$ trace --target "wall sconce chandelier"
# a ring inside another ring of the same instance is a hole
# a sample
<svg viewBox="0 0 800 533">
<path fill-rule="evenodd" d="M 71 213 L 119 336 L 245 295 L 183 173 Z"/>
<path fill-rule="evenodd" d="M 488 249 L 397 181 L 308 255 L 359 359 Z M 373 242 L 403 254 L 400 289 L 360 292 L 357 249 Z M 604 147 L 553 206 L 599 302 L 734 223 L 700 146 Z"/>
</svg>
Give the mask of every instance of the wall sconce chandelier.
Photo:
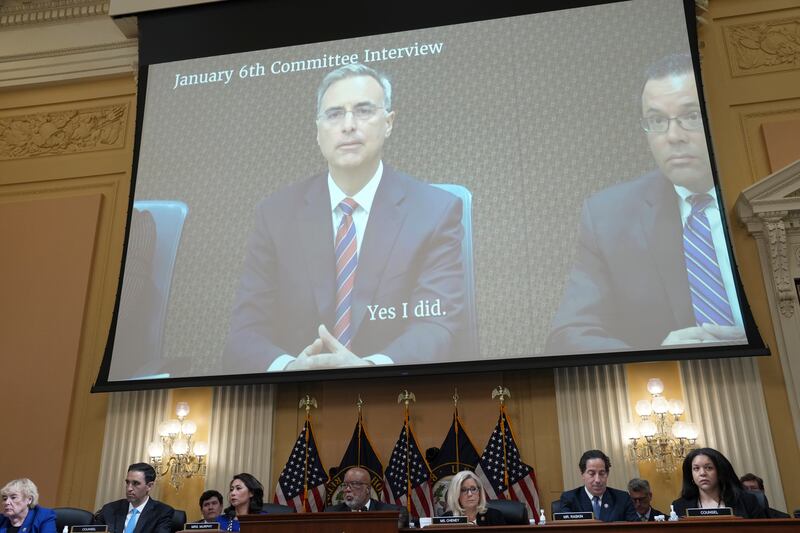
<svg viewBox="0 0 800 533">
<path fill-rule="evenodd" d="M 624 430 L 624 438 L 628 440 L 628 451 L 631 460 L 635 462 L 648 462 L 655 463 L 657 472 L 664 473 L 674 472 L 688 453 L 695 448 L 698 435 L 698 430 L 694 423 L 679 420 L 685 411 L 683 403 L 679 400 L 667 400 L 662 394 L 664 390 L 663 382 L 657 378 L 651 378 L 646 385 L 651 396 L 651 400 L 640 400 L 636 405 L 635 410 L 640 419 L 639 424 L 627 423 Z"/>
<path fill-rule="evenodd" d="M 177 419 L 172 419 L 161 422 L 158 426 L 159 438 L 148 445 L 148 454 L 159 479 L 169 475 L 169 482 L 178 492 L 184 480 L 195 476 L 202 477 L 206 475 L 207 466 L 208 444 L 201 441 L 193 443 L 193 437 L 197 429 L 196 423 L 185 418 L 191 412 L 187 402 L 178 402 L 176 406 L 176 413 Z"/>
</svg>

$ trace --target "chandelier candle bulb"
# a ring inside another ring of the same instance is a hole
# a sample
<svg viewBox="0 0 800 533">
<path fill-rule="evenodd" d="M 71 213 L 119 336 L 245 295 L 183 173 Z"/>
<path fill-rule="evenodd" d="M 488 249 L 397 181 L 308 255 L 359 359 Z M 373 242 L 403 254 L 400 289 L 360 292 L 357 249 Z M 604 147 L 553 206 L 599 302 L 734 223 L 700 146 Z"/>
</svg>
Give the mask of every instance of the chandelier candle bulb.
<svg viewBox="0 0 800 533">
<path fill-rule="evenodd" d="M 648 380 L 647 386 L 648 392 L 652 395 L 658 395 L 662 394 L 664 390 L 664 386 L 662 380 L 658 378 L 652 378 Z"/>
<path fill-rule="evenodd" d="M 176 403 L 176 413 L 177 417 L 181 420 L 189 415 L 190 409 L 188 402 L 182 402 L 184 401 Z"/>
<path fill-rule="evenodd" d="M 641 400 L 637 402 L 635 409 L 637 414 L 641 417 L 647 417 L 652 413 L 652 409 L 651 404 L 649 400 Z"/>
</svg>

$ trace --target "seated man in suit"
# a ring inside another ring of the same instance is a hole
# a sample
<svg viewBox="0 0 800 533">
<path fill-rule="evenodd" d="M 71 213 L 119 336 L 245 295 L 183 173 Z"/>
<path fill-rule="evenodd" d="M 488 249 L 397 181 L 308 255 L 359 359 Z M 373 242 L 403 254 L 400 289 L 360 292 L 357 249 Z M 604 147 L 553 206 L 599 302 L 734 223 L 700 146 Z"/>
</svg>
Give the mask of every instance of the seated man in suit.
<svg viewBox="0 0 800 533">
<path fill-rule="evenodd" d="M 561 512 L 593 512 L 596 519 L 606 522 L 625 521 L 635 521 L 639 519 L 630 496 L 623 491 L 607 487 L 608 474 L 611 467 L 610 459 L 601 450 L 589 450 L 582 455 L 579 462 L 579 466 L 584 485 L 575 489 L 563 492 L 560 499 Z"/>
<path fill-rule="evenodd" d="M 207 523 L 214 523 L 222 512 L 223 506 L 223 497 L 221 493 L 215 490 L 207 490 L 199 497 L 199 504 L 202 516 L 202 519 L 198 522 Z"/>
<path fill-rule="evenodd" d="M 390 511 L 400 511 L 398 527 L 408 527 L 408 516 L 407 509 L 397 505 L 381 502 L 370 497 L 371 485 L 371 478 L 367 470 L 359 467 L 352 467 L 345 472 L 343 484 L 344 502 L 333 506 L 326 507 L 324 512 L 337 512 Z"/>
<path fill-rule="evenodd" d="M 328 165 L 325 172 L 273 192 L 259 204 L 231 316 L 231 325 L 225 351 L 225 369 L 227 373 L 301 370 L 446 361 L 457 355 L 459 359 L 475 358 L 476 346 L 454 355 L 455 341 L 464 335 L 464 271 L 461 259 L 462 201 L 455 196 L 389 167 L 382 162 L 383 147 L 393 130 L 392 87 L 387 77 L 362 64 L 348 64 L 325 75 L 317 92 L 317 143 Z"/>
<path fill-rule="evenodd" d="M 170 506 L 150 498 L 149 494 L 153 487 L 156 477 L 156 472 L 151 465 L 144 463 L 136 463 L 129 466 L 125 481 L 126 491 L 126 498 L 105 504 L 95 516 L 95 524 L 107 525 L 110 533 L 171 533 L 171 521 L 174 510 Z"/>
<path fill-rule="evenodd" d="M 758 491 L 764 494 L 764 501 L 767 512 L 767 516 L 770 518 L 790 518 L 791 515 L 770 507 L 765 492 L 763 479 L 752 473 L 747 473 L 740 478 L 741 483 L 746 490 L 751 492 Z"/>
<path fill-rule="evenodd" d="M 664 515 L 662 512 L 651 507 L 652 493 L 649 482 L 646 480 L 638 478 L 632 478 L 628 484 L 628 491 L 640 521 L 655 521 L 655 516 Z"/>
<path fill-rule="evenodd" d="M 546 353 L 616 352 L 665 346 L 710 343 L 745 343 L 745 331 L 724 230 L 724 215 L 717 198 L 692 61 L 688 53 L 664 57 L 647 70 L 641 93 L 641 125 L 657 168 L 637 178 L 614 185 L 591 196 L 583 207 L 577 255 L 546 344 Z"/>
</svg>

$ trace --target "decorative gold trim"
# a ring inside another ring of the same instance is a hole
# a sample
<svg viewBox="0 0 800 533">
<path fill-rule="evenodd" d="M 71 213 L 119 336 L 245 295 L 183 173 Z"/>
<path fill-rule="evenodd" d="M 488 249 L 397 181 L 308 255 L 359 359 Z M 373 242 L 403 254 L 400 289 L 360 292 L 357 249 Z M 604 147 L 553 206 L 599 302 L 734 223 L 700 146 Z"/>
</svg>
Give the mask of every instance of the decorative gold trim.
<svg viewBox="0 0 800 533">
<path fill-rule="evenodd" d="M 724 38 L 728 52 L 730 70 L 733 77 L 800 69 L 800 18 L 792 17 L 766 21 L 726 26 L 723 27 Z"/>
<path fill-rule="evenodd" d="M 65 48 L 7 56 L 0 57 L 0 64 L 35 59 L 58 57 L 90 52 L 96 52 L 119 49 L 132 48 L 136 48 L 137 44 L 137 40 L 125 40 L 115 42 L 77 47 Z"/>
<path fill-rule="evenodd" d="M 129 103 L 122 103 L 90 108 L 48 112 L 35 114 L 13 116 L 0 118 L 0 160 L 8 160 L 40 156 L 86 152 L 119 148 L 123 147 L 129 112 Z"/>
<path fill-rule="evenodd" d="M 70 19 L 107 15 L 109 10 L 109 2 L 94 0 L 51 0 L 29 1 L 13 1 L 6 0 L 0 8 L 0 28 L 14 26 L 57 22 Z"/>
</svg>

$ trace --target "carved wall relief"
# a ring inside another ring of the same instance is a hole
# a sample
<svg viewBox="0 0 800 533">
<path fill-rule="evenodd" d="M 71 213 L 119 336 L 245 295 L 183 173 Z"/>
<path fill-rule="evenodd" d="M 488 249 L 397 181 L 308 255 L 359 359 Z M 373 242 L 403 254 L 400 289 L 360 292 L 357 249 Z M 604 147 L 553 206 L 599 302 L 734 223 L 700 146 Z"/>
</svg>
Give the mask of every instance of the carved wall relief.
<svg viewBox="0 0 800 533">
<path fill-rule="evenodd" d="M 128 103 L 81 109 L 77 109 L 7 117 L 0 118 L 0 160 L 7 160 L 30 157 L 84 152 L 118 148 L 123 146 L 129 111 Z"/>
<path fill-rule="evenodd" d="M 733 77 L 769 72 L 796 69 L 800 68 L 800 18 L 795 17 L 762 22 L 728 26 L 723 29 L 726 45 L 728 50 L 731 73 Z"/>
<path fill-rule="evenodd" d="M 789 268 L 786 233 L 786 217 L 788 213 L 784 211 L 762 213 L 758 216 L 763 220 L 770 252 L 770 263 L 772 267 L 779 303 L 780 313 L 787 318 L 792 318 L 794 311 L 794 292 L 793 281 L 789 273 Z"/>
</svg>

